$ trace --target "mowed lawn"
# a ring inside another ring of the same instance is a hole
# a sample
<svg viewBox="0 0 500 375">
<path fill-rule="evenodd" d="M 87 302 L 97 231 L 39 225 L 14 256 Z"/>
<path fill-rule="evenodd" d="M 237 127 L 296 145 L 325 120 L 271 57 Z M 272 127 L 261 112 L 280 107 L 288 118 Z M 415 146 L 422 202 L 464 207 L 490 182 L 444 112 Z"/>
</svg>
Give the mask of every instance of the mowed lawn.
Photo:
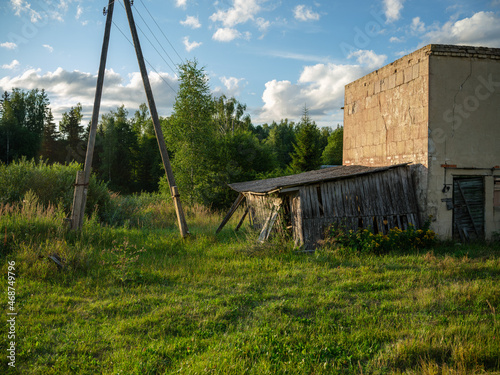
<svg viewBox="0 0 500 375">
<path fill-rule="evenodd" d="M 348 250 L 324 249 L 312 254 L 298 253 L 289 242 L 276 240 L 266 245 L 256 245 L 255 238 L 248 229 L 235 233 L 230 223 L 218 237 L 213 234 L 221 217 L 204 215 L 187 217 L 193 236 L 183 241 L 174 226 L 162 229 L 101 227 L 95 220 L 88 222 L 80 235 L 60 230 L 58 219 L 49 220 L 46 228 L 34 220 L 16 224 L 2 220 L 2 242 L 6 253 L 2 257 L 2 288 L 7 289 L 7 262 L 16 262 L 16 369 L 9 368 L 5 348 L 1 359 L 2 373 L 37 374 L 422 374 L 500 374 L 500 246 L 496 244 L 444 244 L 418 252 L 404 253 L 397 250 L 387 255 L 359 254 Z M 7 344 L 7 296 L 3 293 L 4 323 L 0 332 L 3 349 Z M 66 258 L 66 266 L 61 270 L 46 257 L 54 253 Z"/>
</svg>

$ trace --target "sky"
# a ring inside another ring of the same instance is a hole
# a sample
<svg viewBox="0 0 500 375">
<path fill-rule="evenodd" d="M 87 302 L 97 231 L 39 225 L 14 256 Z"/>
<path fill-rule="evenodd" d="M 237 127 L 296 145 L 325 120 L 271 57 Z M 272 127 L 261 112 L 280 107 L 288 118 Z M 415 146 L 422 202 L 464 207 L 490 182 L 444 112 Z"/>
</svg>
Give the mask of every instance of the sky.
<svg viewBox="0 0 500 375">
<path fill-rule="evenodd" d="M 132 8 L 153 91 L 160 116 L 170 116 L 178 87 L 178 64 L 196 59 L 206 73 L 214 96 L 234 97 L 246 106 L 254 125 L 285 119 L 299 121 L 306 106 L 310 116 L 318 125 L 335 127 L 343 122 L 344 86 L 349 83 L 429 43 L 471 45 L 500 48 L 500 0 L 369 0 L 338 1 L 334 0 L 135 0 Z M 45 89 L 57 122 L 67 110 L 79 103 L 84 107 L 84 124 L 90 120 L 94 98 L 106 17 L 102 14 L 109 0 L 0 0 L 0 92 L 16 89 Z M 122 0 L 115 0 L 113 19 L 101 108 L 101 115 L 124 104 L 131 116 L 146 99 L 125 11 Z"/>
</svg>

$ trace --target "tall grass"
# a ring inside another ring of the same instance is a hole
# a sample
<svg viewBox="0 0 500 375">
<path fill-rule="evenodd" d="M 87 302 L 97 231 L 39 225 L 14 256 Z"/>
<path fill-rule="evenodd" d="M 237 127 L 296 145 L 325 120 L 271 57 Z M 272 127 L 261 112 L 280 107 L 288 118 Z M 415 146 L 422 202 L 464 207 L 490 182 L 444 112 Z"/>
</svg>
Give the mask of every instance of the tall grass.
<svg viewBox="0 0 500 375">
<path fill-rule="evenodd" d="M 291 242 L 278 238 L 265 245 L 256 245 L 254 234 L 246 227 L 236 234 L 233 229 L 240 218 L 236 216 L 217 237 L 214 233 L 222 218 L 201 207 L 184 207 L 192 236 L 184 240 L 179 235 L 171 199 L 159 195 L 111 196 L 106 225 L 97 214 L 91 215 L 80 232 L 70 232 L 64 225 L 64 208 L 42 205 L 34 193 L 27 193 L 21 202 L 1 207 L 0 230 L 9 249 L 0 256 L 4 273 L 8 261 L 16 261 L 17 345 L 17 372 L 25 374 L 204 374 L 492 374 L 500 374 L 500 246 L 496 244 L 437 244 L 422 250 L 395 250 L 382 255 L 325 247 L 309 255 L 296 253 Z M 65 261 L 61 269 L 48 257 L 54 253 Z M 0 358 L 1 372 L 8 373 L 6 355 Z M 1 325 L 0 337 L 6 337 L 6 325 Z"/>
<path fill-rule="evenodd" d="M 22 202 L 27 191 L 31 191 L 38 197 L 39 203 L 46 207 L 50 205 L 55 206 L 60 206 L 66 214 L 70 214 L 73 200 L 74 186 L 77 171 L 82 169 L 80 165 L 76 163 L 72 163 L 68 165 L 54 164 L 49 164 L 41 160 L 40 161 L 22 159 L 8 164 L 0 163 L 0 204 L 12 204 Z M 89 182 L 89 189 L 87 199 L 86 212 L 89 216 L 97 207 L 100 212 L 106 207 L 109 200 L 109 193 L 105 183 L 97 181 L 96 176 L 92 176 Z"/>
</svg>

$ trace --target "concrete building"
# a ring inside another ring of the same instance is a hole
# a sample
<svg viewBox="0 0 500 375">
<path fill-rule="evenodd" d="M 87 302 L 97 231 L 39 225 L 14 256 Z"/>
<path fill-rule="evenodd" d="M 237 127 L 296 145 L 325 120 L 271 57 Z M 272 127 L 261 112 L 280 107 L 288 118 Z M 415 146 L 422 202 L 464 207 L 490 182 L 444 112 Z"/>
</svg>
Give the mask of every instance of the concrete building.
<svg viewBox="0 0 500 375">
<path fill-rule="evenodd" d="M 344 122 L 344 165 L 386 166 L 410 162 L 415 164 L 414 176 L 422 219 L 432 216 L 432 228 L 443 238 L 469 239 L 478 238 L 490 239 L 496 232 L 500 232 L 500 49 L 477 47 L 442 45 L 428 45 L 347 85 L 345 89 Z"/>
</svg>

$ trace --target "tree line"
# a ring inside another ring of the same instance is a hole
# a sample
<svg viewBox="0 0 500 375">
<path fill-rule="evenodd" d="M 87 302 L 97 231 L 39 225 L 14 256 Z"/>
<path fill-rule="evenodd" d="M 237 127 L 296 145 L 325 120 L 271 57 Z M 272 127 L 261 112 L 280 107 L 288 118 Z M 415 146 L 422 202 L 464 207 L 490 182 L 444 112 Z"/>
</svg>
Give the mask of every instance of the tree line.
<svg viewBox="0 0 500 375">
<path fill-rule="evenodd" d="M 246 106 L 235 99 L 224 96 L 215 97 L 211 92 L 207 75 L 197 61 L 189 61 L 179 66 L 180 85 L 171 116 L 160 119 L 177 183 L 184 200 L 218 209 L 226 207 L 235 196 L 226 184 L 291 174 L 317 169 L 322 165 L 342 165 L 343 128 L 318 127 L 311 119 L 305 106 L 300 122 L 286 120 L 255 126 L 246 112 Z M 45 90 L 34 89 L 27 91 L 13 89 L 11 93 L 5 92 L 0 102 L 0 161 L 6 164 L 24 157 L 30 159 L 42 159 L 51 163 L 84 162 L 89 127 L 82 124 L 82 108 L 79 103 L 63 114 L 58 127 L 55 122 Z M 98 126 L 92 172 L 101 180 L 107 182 L 110 190 L 126 194 L 144 191 L 151 192 L 168 189 L 152 121 L 147 106 L 143 103 L 131 117 L 126 108 L 122 106 L 101 116 Z"/>
</svg>

